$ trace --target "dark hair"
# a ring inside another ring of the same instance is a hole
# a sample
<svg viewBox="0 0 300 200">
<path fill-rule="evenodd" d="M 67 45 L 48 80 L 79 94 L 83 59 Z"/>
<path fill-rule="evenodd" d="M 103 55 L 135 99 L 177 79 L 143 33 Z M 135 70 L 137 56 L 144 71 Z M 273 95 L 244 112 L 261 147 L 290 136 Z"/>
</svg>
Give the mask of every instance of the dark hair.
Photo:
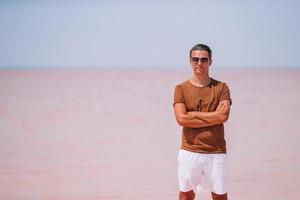
<svg viewBox="0 0 300 200">
<path fill-rule="evenodd" d="M 191 48 L 190 53 L 190 59 L 191 57 L 192 51 L 194 50 L 198 50 L 207 51 L 210 59 L 212 56 L 212 52 L 209 46 L 208 46 L 204 44 L 197 44 Z"/>
</svg>

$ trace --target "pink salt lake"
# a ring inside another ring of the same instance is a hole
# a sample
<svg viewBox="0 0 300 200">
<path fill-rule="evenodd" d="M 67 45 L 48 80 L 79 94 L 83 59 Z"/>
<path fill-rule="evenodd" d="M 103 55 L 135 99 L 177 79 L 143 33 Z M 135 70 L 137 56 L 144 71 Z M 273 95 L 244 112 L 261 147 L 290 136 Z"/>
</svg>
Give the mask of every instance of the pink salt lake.
<svg viewBox="0 0 300 200">
<path fill-rule="evenodd" d="M 176 168 L 181 129 L 176 123 L 173 115 L 172 104 L 174 86 L 190 77 L 191 70 L 168 70 L 150 69 L 138 70 L 104 69 L 94 70 L 90 69 L 48 70 L 0 70 L 0 199 L 7 200 L 141 200 L 170 200 L 177 199 L 177 183 Z M 290 69 L 259 70 L 255 69 L 239 70 L 230 69 L 226 70 L 214 69 L 211 76 L 219 80 L 227 82 L 230 88 L 233 101 L 230 119 L 225 125 L 229 165 L 229 199 L 256 200 L 294 200 L 300 198 L 300 128 L 299 124 L 300 106 L 300 70 Z M 197 191 L 197 199 L 210 199 L 207 187 L 205 185 Z"/>
</svg>

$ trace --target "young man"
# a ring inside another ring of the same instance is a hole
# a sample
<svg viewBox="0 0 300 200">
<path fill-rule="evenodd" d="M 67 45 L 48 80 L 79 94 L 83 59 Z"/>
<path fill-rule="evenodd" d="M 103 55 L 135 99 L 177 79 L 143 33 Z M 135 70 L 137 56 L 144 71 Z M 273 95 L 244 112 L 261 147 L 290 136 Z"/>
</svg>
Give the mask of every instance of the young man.
<svg viewBox="0 0 300 200">
<path fill-rule="evenodd" d="M 200 183 L 201 176 L 204 175 L 210 186 L 213 200 L 227 200 L 227 175 L 226 152 L 226 143 L 224 137 L 224 124 L 227 120 L 229 116 L 231 101 L 229 89 L 227 85 L 210 77 L 208 72 L 212 62 L 211 50 L 207 45 L 201 44 L 196 44 L 190 51 L 190 58 L 189 62 L 192 67 L 194 74 L 192 78 L 176 86 L 174 96 L 174 103 L 173 105 L 176 119 L 179 125 L 183 126 L 182 133 L 182 142 L 178 157 L 178 162 L 179 200 L 193 200 L 195 196 L 196 188 Z"/>
</svg>

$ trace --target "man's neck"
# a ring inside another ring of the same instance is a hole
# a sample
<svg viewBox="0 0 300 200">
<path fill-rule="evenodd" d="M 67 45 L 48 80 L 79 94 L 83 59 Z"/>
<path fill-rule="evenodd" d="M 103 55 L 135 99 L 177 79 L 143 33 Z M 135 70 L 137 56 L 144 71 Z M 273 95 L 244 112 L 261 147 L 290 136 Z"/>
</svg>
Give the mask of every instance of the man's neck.
<svg viewBox="0 0 300 200">
<path fill-rule="evenodd" d="M 209 85 L 209 84 L 211 80 L 212 79 L 208 76 L 210 75 L 204 75 L 198 76 L 194 75 L 193 79 L 192 77 L 192 82 L 198 86 L 200 87 L 204 87 L 208 85 Z"/>
</svg>

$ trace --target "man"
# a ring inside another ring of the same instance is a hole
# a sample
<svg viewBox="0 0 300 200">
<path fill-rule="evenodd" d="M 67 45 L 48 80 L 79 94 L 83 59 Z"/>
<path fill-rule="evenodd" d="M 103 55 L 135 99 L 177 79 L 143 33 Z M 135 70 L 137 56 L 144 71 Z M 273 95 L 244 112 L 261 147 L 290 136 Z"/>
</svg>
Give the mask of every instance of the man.
<svg viewBox="0 0 300 200">
<path fill-rule="evenodd" d="M 224 137 L 224 124 L 227 120 L 229 116 L 231 101 L 229 89 L 227 85 L 210 77 L 209 74 L 209 69 L 212 63 L 212 55 L 211 50 L 207 45 L 201 44 L 196 44 L 190 51 L 190 58 L 189 62 L 192 67 L 194 74 L 192 78 L 176 86 L 174 96 L 174 103 L 173 105 L 176 119 L 179 125 L 183 126 L 182 133 L 182 142 L 178 157 L 178 162 L 179 200 L 193 200 L 195 197 L 196 187 L 200 184 L 202 175 L 204 174 L 211 188 L 212 200 L 227 200 L 227 177 L 226 154 L 226 143 Z"/>
</svg>

